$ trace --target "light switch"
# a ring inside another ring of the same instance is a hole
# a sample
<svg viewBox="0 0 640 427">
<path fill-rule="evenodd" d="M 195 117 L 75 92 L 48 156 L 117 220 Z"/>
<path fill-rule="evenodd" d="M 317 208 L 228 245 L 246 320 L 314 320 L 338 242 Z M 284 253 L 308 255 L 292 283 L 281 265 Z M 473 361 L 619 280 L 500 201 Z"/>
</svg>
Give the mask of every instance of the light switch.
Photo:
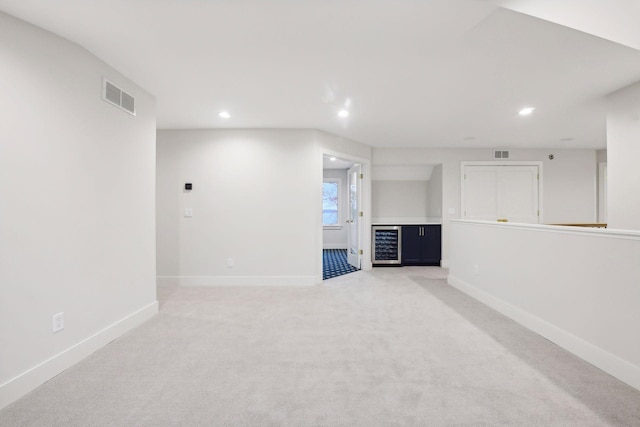
<svg viewBox="0 0 640 427">
<path fill-rule="evenodd" d="M 190 218 L 193 217 L 193 209 L 191 208 L 185 208 L 184 211 L 184 217 Z"/>
<path fill-rule="evenodd" d="M 456 209 L 454 208 L 450 208 L 452 207 L 448 208 L 448 214 L 453 215 L 456 213 Z"/>
</svg>

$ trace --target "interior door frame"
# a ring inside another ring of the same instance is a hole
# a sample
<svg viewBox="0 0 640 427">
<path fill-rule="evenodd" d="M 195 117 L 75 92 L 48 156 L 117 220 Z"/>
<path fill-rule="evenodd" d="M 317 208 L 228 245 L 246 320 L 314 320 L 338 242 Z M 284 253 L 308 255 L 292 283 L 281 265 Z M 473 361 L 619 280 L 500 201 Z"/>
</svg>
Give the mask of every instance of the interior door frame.
<svg viewBox="0 0 640 427">
<path fill-rule="evenodd" d="M 537 166 L 539 176 L 538 183 L 538 207 L 540 212 L 538 224 L 544 224 L 543 187 L 543 161 L 506 161 L 508 160 L 501 161 L 495 160 L 497 161 L 462 161 L 460 169 L 461 208 L 460 213 L 460 218 L 464 220 L 465 204 L 464 186 L 465 168 L 468 166 Z"/>
<path fill-rule="evenodd" d="M 362 236 L 364 232 L 363 225 L 360 215 L 363 212 L 362 207 L 362 182 L 363 176 L 361 164 L 355 163 L 352 167 L 347 170 L 348 201 L 347 204 L 348 219 L 347 232 L 347 253 L 348 263 L 354 267 L 361 269 L 362 265 L 363 252 L 362 245 Z M 351 194 L 352 174 L 356 173 L 355 181 L 356 189 L 357 208 L 354 216 L 352 216 Z M 354 226 L 354 220 L 356 224 L 355 227 L 357 243 L 356 245 L 355 262 L 352 262 L 353 255 L 351 254 L 352 244 L 352 233 Z"/>
<path fill-rule="evenodd" d="M 360 218 L 362 223 L 361 229 L 360 240 L 361 248 L 363 252 L 361 259 L 361 270 L 372 270 L 371 241 L 371 223 L 372 219 L 371 214 L 371 166 L 372 160 L 321 147 L 318 157 L 320 181 L 319 186 L 320 192 L 318 198 L 318 205 L 321 206 L 322 194 L 322 160 L 325 155 L 332 156 L 357 163 L 361 165 L 361 172 L 363 176 L 361 183 L 361 209 L 364 216 Z M 318 209 L 318 226 L 319 234 L 317 263 L 320 283 L 322 282 L 322 253 L 323 248 L 322 241 L 322 224 L 321 207 Z"/>
<path fill-rule="evenodd" d="M 598 193 L 597 197 L 598 201 L 598 209 L 597 222 L 602 223 L 607 223 L 607 168 L 607 161 L 603 162 L 598 162 Z"/>
</svg>

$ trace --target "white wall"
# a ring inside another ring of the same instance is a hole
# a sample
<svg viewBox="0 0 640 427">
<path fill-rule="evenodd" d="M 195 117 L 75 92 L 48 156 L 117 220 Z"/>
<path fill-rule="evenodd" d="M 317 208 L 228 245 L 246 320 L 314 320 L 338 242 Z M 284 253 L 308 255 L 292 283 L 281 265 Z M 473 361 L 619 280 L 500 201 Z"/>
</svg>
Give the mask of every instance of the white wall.
<svg viewBox="0 0 640 427">
<path fill-rule="evenodd" d="M 598 163 L 603 162 L 607 162 L 607 150 L 605 149 L 601 150 L 597 150 L 596 153 L 596 159 Z"/>
<path fill-rule="evenodd" d="M 593 222 L 596 218 L 596 150 L 519 150 L 511 150 L 511 160 L 520 161 L 543 161 L 544 186 L 543 193 L 544 223 L 562 223 Z M 442 164 L 442 211 L 443 227 L 442 255 L 445 267 L 447 263 L 449 250 L 449 236 L 447 220 L 460 218 L 460 161 L 490 161 L 492 157 L 492 149 L 408 149 L 374 148 L 372 155 L 373 165 L 424 165 Z M 554 154 L 554 160 L 548 160 L 548 154 Z"/>
<path fill-rule="evenodd" d="M 373 222 L 379 224 L 393 224 L 424 223 L 437 221 L 440 217 L 431 217 L 429 213 L 431 209 L 429 202 L 433 199 L 436 204 L 442 202 L 437 200 L 443 189 L 435 187 L 442 181 L 435 177 L 436 184 L 431 183 L 432 174 L 436 165 L 428 165 L 424 164 L 416 165 L 397 164 L 395 165 L 374 165 L 372 169 L 372 206 Z M 430 194 L 430 189 L 435 193 L 434 198 Z"/>
<path fill-rule="evenodd" d="M 339 227 L 323 228 L 323 249 L 347 249 L 348 245 L 348 229 L 345 225 L 345 221 L 349 218 L 348 211 L 349 204 L 348 189 L 348 177 L 346 169 L 323 169 L 323 178 L 337 178 L 341 180 L 341 193 L 339 202 L 340 222 Z"/>
<path fill-rule="evenodd" d="M 356 161 L 364 165 L 368 165 L 368 162 L 371 158 L 372 150 L 370 146 L 338 136 L 328 133 L 320 131 L 314 131 L 316 141 L 323 151 L 324 154 L 333 154 L 345 160 L 349 160 Z M 364 172 L 371 174 L 370 170 Z"/>
<path fill-rule="evenodd" d="M 443 215 L 442 210 L 442 198 L 443 184 L 442 165 L 436 165 L 432 172 L 431 177 L 428 183 L 428 216 L 433 219 L 441 219 Z"/>
<path fill-rule="evenodd" d="M 158 276 L 182 284 L 313 284 L 320 273 L 316 268 L 316 227 L 321 214 L 321 159 L 311 131 L 231 130 L 161 130 L 157 138 Z M 193 218 L 185 218 L 182 211 L 186 208 L 193 208 Z M 188 192 L 183 190 L 185 182 L 193 183 L 193 190 Z M 226 266 L 228 258 L 233 258 L 233 267 Z"/>
<path fill-rule="evenodd" d="M 453 221 L 451 225 L 451 239 L 449 283 L 640 390 L 640 342 L 637 338 L 637 327 L 640 323 L 640 311 L 637 306 L 640 296 L 640 232 L 617 233 L 609 230 L 546 226 L 487 223 L 471 221 Z"/>
<path fill-rule="evenodd" d="M 321 279 L 322 226 L 321 221 L 322 174 L 322 148 L 318 142 L 318 134 L 314 131 L 279 130 L 158 130 L 157 160 L 158 274 L 161 280 L 187 285 L 282 284 L 300 285 L 318 283 Z M 182 211 L 186 208 L 193 208 L 193 218 L 185 218 Z M 185 182 L 193 183 L 193 190 L 189 192 L 182 190 Z M 233 268 L 226 265 L 229 258 L 234 260 Z"/>
<path fill-rule="evenodd" d="M 611 107 L 607 119 L 607 220 L 609 228 L 640 230 L 640 86 L 640 82 L 610 95 Z"/>
<path fill-rule="evenodd" d="M 540 156 L 544 159 L 546 153 L 554 153 L 554 160 L 546 159 L 543 164 L 544 184 L 544 223 L 550 224 L 557 223 L 589 223 L 597 221 L 597 164 L 595 150 L 548 150 Z M 524 153 L 521 157 L 528 157 Z"/>
<path fill-rule="evenodd" d="M 0 13 L 0 61 L 2 68 L 0 107 L 2 126 L 0 149 L 0 382 L 0 408 L 8 404 L 157 312 L 155 280 L 155 208 L 154 204 L 155 170 L 155 102 L 154 98 L 113 69 L 80 47 L 45 31 Z M 103 75 L 136 97 L 138 114 L 135 118 L 100 99 Z M 52 334 L 52 315 L 64 311 L 65 329 Z"/>
<path fill-rule="evenodd" d="M 372 183 L 372 214 L 374 222 L 381 223 L 414 222 L 428 222 L 428 181 L 382 181 L 374 180 Z"/>
</svg>

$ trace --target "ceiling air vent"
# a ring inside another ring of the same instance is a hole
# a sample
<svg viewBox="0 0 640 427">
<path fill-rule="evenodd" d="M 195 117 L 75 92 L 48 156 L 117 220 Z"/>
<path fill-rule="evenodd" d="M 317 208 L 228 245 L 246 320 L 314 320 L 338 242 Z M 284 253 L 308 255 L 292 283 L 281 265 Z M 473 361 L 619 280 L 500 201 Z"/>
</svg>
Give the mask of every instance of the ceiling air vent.
<svg viewBox="0 0 640 427">
<path fill-rule="evenodd" d="M 510 157 L 510 151 L 508 150 L 493 150 L 493 159 L 498 160 L 502 160 L 509 159 Z"/>
<path fill-rule="evenodd" d="M 112 83 L 105 79 L 103 81 L 103 99 L 108 102 L 125 111 L 135 116 L 136 115 L 135 108 L 135 98 L 121 89 L 116 86 Z"/>
</svg>

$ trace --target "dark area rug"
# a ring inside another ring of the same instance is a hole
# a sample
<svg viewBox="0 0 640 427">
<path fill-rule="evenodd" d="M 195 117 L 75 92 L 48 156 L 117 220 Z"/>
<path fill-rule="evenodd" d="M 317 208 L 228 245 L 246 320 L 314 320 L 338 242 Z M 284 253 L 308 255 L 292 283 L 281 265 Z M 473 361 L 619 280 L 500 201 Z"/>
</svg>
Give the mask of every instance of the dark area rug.
<svg viewBox="0 0 640 427">
<path fill-rule="evenodd" d="M 347 249 L 325 249 L 323 252 L 323 280 L 357 271 L 359 270 L 349 264 L 347 260 Z"/>
</svg>

